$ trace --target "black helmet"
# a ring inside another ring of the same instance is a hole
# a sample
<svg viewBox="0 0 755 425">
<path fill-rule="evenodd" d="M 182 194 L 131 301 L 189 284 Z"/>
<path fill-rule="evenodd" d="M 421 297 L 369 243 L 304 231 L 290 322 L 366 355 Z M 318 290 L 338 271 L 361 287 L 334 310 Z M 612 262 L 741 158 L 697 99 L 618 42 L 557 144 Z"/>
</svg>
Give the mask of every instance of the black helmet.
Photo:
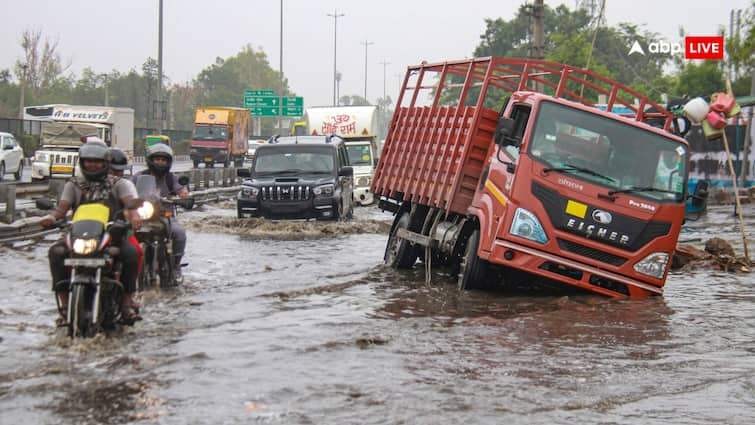
<svg viewBox="0 0 755 425">
<path fill-rule="evenodd" d="M 90 141 L 82 145 L 79 150 L 79 164 L 83 174 L 86 179 L 95 181 L 102 180 L 108 175 L 111 157 L 110 150 L 104 142 L 100 141 Z M 87 170 L 84 166 L 83 161 L 86 160 L 96 160 L 104 162 L 105 166 L 100 170 L 92 172 Z"/>
<path fill-rule="evenodd" d="M 173 151 L 169 146 L 162 143 L 158 143 L 148 148 L 148 152 L 146 160 L 147 161 L 147 165 L 150 171 L 159 176 L 163 175 L 169 171 L 172 165 L 173 157 Z M 166 165 L 157 165 L 153 160 L 157 157 L 167 158 L 168 162 Z"/>
<path fill-rule="evenodd" d="M 110 152 L 111 158 L 110 163 L 110 167 L 115 170 L 125 170 L 128 166 L 128 158 L 122 150 L 118 148 L 110 148 Z"/>
</svg>

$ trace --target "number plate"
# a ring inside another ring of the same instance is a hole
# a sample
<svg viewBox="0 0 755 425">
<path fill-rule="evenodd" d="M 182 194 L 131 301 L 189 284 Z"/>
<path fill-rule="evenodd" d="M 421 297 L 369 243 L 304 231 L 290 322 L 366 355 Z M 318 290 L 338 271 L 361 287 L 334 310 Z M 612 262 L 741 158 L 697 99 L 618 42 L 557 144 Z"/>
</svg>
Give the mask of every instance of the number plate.
<svg viewBox="0 0 755 425">
<path fill-rule="evenodd" d="M 64 266 L 74 266 L 93 267 L 97 267 L 104 266 L 106 263 L 104 259 L 100 258 L 69 258 L 64 260 Z"/>
<path fill-rule="evenodd" d="M 213 161 L 213 157 L 205 157 L 205 161 L 211 162 Z"/>
</svg>

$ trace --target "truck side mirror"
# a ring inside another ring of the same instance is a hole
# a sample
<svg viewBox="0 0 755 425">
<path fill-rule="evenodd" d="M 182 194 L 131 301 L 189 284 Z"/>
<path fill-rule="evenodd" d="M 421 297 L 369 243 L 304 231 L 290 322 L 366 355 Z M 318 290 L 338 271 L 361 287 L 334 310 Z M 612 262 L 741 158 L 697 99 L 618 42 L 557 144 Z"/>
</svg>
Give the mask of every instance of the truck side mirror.
<svg viewBox="0 0 755 425">
<path fill-rule="evenodd" d="M 509 137 L 514 133 L 515 121 L 510 118 L 501 117 L 498 121 L 496 128 L 494 137 L 495 143 L 501 146 L 508 145 L 513 145 L 517 142 Z"/>
<path fill-rule="evenodd" d="M 239 168 L 235 170 L 238 177 L 248 178 L 251 177 L 251 170 L 247 168 Z"/>
</svg>

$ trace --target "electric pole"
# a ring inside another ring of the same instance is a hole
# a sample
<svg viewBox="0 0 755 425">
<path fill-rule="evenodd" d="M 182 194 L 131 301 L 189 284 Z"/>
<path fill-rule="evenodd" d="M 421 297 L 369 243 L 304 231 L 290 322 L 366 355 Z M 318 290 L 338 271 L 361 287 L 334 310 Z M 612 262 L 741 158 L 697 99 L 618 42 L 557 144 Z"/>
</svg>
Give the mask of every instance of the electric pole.
<svg viewBox="0 0 755 425">
<path fill-rule="evenodd" d="M 335 9 L 333 14 L 327 14 L 327 16 L 334 18 L 334 54 L 333 77 L 333 106 L 337 106 L 337 99 L 336 88 L 338 79 L 337 74 L 337 21 L 339 17 L 345 16 L 345 14 L 338 14 L 337 9 Z"/>
<path fill-rule="evenodd" d="M 365 65 L 364 96 L 365 102 L 369 103 L 367 100 L 367 80 L 368 58 L 368 46 L 375 43 L 367 40 L 363 41 L 365 42 L 361 42 L 365 47 Z"/>
</svg>

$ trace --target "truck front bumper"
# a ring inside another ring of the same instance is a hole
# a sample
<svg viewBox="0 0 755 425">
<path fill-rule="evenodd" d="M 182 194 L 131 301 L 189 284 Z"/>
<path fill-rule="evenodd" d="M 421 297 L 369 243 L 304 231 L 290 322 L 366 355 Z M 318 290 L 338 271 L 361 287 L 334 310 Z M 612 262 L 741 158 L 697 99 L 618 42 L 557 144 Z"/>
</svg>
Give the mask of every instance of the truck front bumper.
<svg viewBox="0 0 755 425">
<path fill-rule="evenodd" d="M 497 239 L 488 261 L 505 266 L 514 268 L 573 286 L 595 293 L 611 297 L 663 295 L 663 288 L 577 261 L 559 256 L 507 240 Z"/>
</svg>

